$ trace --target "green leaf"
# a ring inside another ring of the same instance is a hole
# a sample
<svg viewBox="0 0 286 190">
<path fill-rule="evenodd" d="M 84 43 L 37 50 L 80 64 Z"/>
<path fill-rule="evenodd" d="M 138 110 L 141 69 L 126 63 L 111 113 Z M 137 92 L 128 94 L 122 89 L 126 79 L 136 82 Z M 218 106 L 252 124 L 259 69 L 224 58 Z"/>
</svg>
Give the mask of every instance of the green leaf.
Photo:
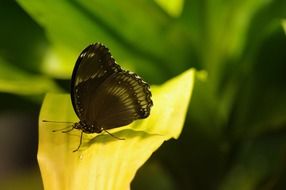
<svg viewBox="0 0 286 190">
<path fill-rule="evenodd" d="M 237 138 L 246 138 L 244 137 L 252 138 L 279 130 L 285 129 L 286 120 L 285 116 L 286 112 L 286 94 L 285 83 L 286 79 L 284 71 L 285 69 L 285 60 L 286 58 L 284 50 L 286 47 L 286 40 L 284 32 L 280 24 L 263 42 L 257 54 L 253 69 L 254 71 L 249 79 L 245 81 L 241 90 L 240 94 L 237 95 L 237 102 L 240 102 L 234 108 L 233 112 L 235 113 L 232 119 L 232 126 L 230 126 L 229 132 Z"/>
<path fill-rule="evenodd" d="M 51 50 L 47 54 L 44 63 L 43 71 L 53 76 L 57 77 L 66 78 L 70 76 L 74 62 L 80 51 L 89 44 L 98 41 L 103 43 L 109 47 L 119 63 L 128 69 L 141 72 L 156 82 L 160 82 L 167 79 L 166 73 L 176 74 L 186 69 L 186 58 L 189 58 L 190 52 L 185 45 L 187 31 L 178 23 L 162 11 L 161 9 L 155 2 L 142 0 L 136 1 L 120 2 L 112 0 L 110 1 L 92 1 L 88 0 L 80 1 L 57 1 L 53 0 L 42 2 L 36 1 L 18 0 L 17 2 L 24 8 L 45 30 L 48 38 L 51 43 Z M 176 67 L 173 66 L 176 62 Z"/>
<path fill-rule="evenodd" d="M 47 77 L 40 75 L 31 74 L 23 71 L 24 70 L 19 69 L 11 64 L 8 63 L 0 57 L 0 91 L 2 92 L 15 93 L 13 94 L 26 95 L 43 94 L 48 91 L 53 92 L 61 91 L 61 90 L 56 84 L 53 80 Z"/>
<path fill-rule="evenodd" d="M 221 135 L 231 119 L 234 105 L 240 105 L 238 101 L 240 90 L 245 85 L 243 81 L 247 80 L 252 74 L 256 72 L 254 68 L 255 59 L 262 42 L 269 34 L 275 24 L 282 14 L 285 14 L 285 1 L 281 0 L 271 1 L 265 1 L 247 0 L 239 1 L 234 0 L 230 1 L 186 1 L 182 15 L 184 22 L 190 26 L 190 32 L 192 35 L 192 41 L 195 43 L 201 58 L 203 67 L 208 73 L 208 81 L 202 85 L 196 85 L 199 88 L 197 96 L 195 92 L 193 102 L 199 105 L 191 108 L 196 110 L 194 118 L 204 125 L 199 128 L 204 128 L 214 136 Z"/>
<path fill-rule="evenodd" d="M 284 30 L 286 34 L 286 19 L 283 19 L 282 21 L 282 25 L 284 29 Z"/>
<path fill-rule="evenodd" d="M 191 69 L 160 86 L 151 86 L 152 91 L 154 106 L 151 111 L 151 115 L 146 119 L 137 121 L 127 126 L 115 129 L 109 130 L 109 132 L 119 137 L 126 138 L 121 141 L 113 138 L 107 134 L 94 134 L 90 135 L 84 134 L 83 140 L 83 144 L 80 150 L 74 153 L 73 150 L 79 145 L 80 131 L 75 130 L 67 134 L 59 133 L 52 133 L 52 130 L 61 128 L 65 125 L 50 123 L 43 123 L 42 120 L 67 121 L 77 121 L 76 117 L 71 104 L 69 95 L 65 94 L 48 94 L 43 103 L 40 115 L 39 130 L 39 143 L 38 158 L 45 189 L 61 190 L 68 189 L 82 189 L 86 190 L 93 189 L 129 189 L 131 180 L 134 178 L 136 172 L 159 146 L 165 141 L 171 138 L 178 138 L 182 130 L 193 87 L 195 70 Z"/>
<path fill-rule="evenodd" d="M 42 59 L 42 55 L 45 50 L 47 45 L 47 41 L 44 36 L 44 32 L 42 28 L 33 21 L 29 15 L 14 1 L 0 1 L 0 18 L 2 27 L 1 28 L 0 42 L 1 40 L 0 49 L 0 57 L 7 61 L 14 66 L 20 69 L 31 72 L 39 73 L 41 66 Z"/>
<path fill-rule="evenodd" d="M 184 1 L 185 0 L 155 0 L 156 3 L 158 3 L 158 5 L 162 7 L 162 9 L 166 11 L 169 15 L 175 17 L 179 17 L 181 15 L 183 7 Z"/>
</svg>

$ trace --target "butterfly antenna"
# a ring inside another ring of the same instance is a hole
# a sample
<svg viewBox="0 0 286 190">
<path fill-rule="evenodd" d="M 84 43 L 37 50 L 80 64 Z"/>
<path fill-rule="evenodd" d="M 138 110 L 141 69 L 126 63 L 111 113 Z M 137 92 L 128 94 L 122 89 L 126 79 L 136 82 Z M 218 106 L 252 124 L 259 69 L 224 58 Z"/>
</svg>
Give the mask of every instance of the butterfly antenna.
<svg viewBox="0 0 286 190">
<path fill-rule="evenodd" d="M 55 132 L 62 131 L 64 133 L 66 133 L 74 129 L 74 126 L 73 125 L 69 125 L 65 127 L 60 129 L 56 129 L 51 132 Z M 46 120 L 42 120 L 42 122 L 46 122 L 57 123 L 69 123 L 67 124 L 71 123 L 74 124 L 74 122 L 70 122 L 58 121 Z M 69 129 L 68 128 L 72 127 L 73 128 Z M 69 130 L 64 130 L 67 129 L 68 129 Z"/>
<path fill-rule="evenodd" d="M 120 138 L 112 134 L 106 130 L 104 129 L 102 129 L 103 131 L 107 133 L 114 138 L 120 140 L 126 140 L 124 138 Z"/>
<path fill-rule="evenodd" d="M 58 121 L 46 120 L 42 120 L 42 122 L 46 122 L 59 123 L 73 123 L 75 122 L 70 122 L 62 121 Z"/>
<path fill-rule="evenodd" d="M 83 135 L 83 131 L 81 131 L 80 141 L 78 146 L 77 149 L 73 150 L 73 152 L 77 152 L 81 146 L 82 142 Z"/>
</svg>

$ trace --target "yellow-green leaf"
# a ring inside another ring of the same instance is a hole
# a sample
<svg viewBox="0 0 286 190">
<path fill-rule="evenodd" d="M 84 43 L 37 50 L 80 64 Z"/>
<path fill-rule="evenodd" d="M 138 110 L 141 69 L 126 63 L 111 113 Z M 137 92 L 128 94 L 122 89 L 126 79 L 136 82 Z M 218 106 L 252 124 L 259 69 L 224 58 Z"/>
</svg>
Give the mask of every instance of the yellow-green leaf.
<svg viewBox="0 0 286 190">
<path fill-rule="evenodd" d="M 280 22 L 282 22 L 282 25 L 284 29 L 284 30 L 286 34 L 286 19 L 284 19 Z"/>
<path fill-rule="evenodd" d="M 166 11 L 169 15 L 175 17 L 179 17 L 181 14 L 183 9 L 184 1 L 185 0 L 155 0 L 155 2 L 157 2 L 159 6 L 161 6 L 162 9 Z"/>
<path fill-rule="evenodd" d="M 67 134 L 59 132 L 52 132 L 52 130 L 66 127 L 70 124 L 50 123 L 43 123 L 42 120 L 68 121 L 78 121 L 73 110 L 69 95 L 65 94 L 48 94 L 45 99 L 41 109 L 39 125 L 39 142 L 38 159 L 44 184 L 45 190 L 80 190 L 78 189 L 88 190 L 129 189 L 131 180 L 135 177 L 136 172 L 159 146 L 165 141 L 171 138 L 178 138 L 182 130 L 193 87 L 195 70 L 191 69 L 160 86 L 151 86 L 154 105 L 151 111 L 151 115 L 146 119 L 137 121 L 127 126 L 115 129 L 109 130 L 109 132 L 118 137 L 125 138 L 125 140 L 118 140 L 107 134 L 84 134 L 83 144 L 78 152 L 72 152 L 78 146 L 80 138 L 80 131 L 74 130 Z"/>
<path fill-rule="evenodd" d="M 14 93 L 20 95 L 28 95 L 43 94 L 47 92 L 48 91 L 58 92 L 62 91 L 60 87 L 50 78 L 39 74 L 32 74 L 24 71 L 3 59 L 4 58 L 0 57 L 0 92 Z"/>
</svg>

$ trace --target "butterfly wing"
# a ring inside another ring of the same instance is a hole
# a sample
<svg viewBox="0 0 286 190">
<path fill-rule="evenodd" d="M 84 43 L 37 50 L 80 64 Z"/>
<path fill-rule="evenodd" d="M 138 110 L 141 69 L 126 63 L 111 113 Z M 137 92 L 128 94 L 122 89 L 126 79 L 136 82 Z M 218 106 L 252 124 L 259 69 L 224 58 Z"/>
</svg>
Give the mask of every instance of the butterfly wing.
<svg viewBox="0 0 286 190">
<path fill-rule="evenodd" d="M 96 125 L 100 128 L 109 129 L 118 127 L 126 125 L 137 119 L 147 118 L 150 113 L 150 110 L 153 103 L 151 99 L 151 94 L 149 85 L 145 82 L 137 75 L 133 73 L 126 71 L 120 71 L 122 72 L 115 73 L 108 77 L 98 89 L 92 91 L 93 96 L 90 100 L 89 106 L 87 110 L 89 113 L 86 119 L 92 124 Z"/>
<path fill-rule="evenodd" d="M 73 72 L 71 82 L 71 98 L 74 109 L 78 117 L 82 120 L 86 120 L 87 110 L 84 108 L 88 107 L 90 97 L 90 90 L 96 90 L 99 86 L 105 80 L 114 73 L 122 70 L 120 66 L 116 64 L 109 51 L 106 47 L 101 44 L 97 43 L 89 46 L 83 50 L 76 62 Z"/>
</svg>

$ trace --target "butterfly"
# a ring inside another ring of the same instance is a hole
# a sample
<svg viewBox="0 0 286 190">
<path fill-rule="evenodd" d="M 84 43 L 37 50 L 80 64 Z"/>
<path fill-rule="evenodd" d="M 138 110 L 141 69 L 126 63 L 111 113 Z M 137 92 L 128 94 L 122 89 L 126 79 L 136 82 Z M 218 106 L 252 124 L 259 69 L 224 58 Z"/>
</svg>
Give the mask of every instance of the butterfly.
<svg viewBox="0 0 286 190">
<path fill-rule="evenodd" d="M 79 122 L 74 123 L 72 129 L 77 129 L 81 131 L 80 143 L 76 151 L 80 148 L 82 140 L 83 133 L 100 133 L 104 131 L 116 138 L 121 139 L 108 132 L 109 129 L 121 127 L 129 124 L 135 120 L 147 118 L 150 114 L 150 111 L 153 104 L 151 96 L 150 86 L 135 73 L 122 69 L 115 61 L 107 47 L 100 43 L 96 43 L 90 45 L 83 50 L 79 56 L 74 67 L 71 79 L 71 99 L 74 110 L 79 119 Z"/>
</svg>

